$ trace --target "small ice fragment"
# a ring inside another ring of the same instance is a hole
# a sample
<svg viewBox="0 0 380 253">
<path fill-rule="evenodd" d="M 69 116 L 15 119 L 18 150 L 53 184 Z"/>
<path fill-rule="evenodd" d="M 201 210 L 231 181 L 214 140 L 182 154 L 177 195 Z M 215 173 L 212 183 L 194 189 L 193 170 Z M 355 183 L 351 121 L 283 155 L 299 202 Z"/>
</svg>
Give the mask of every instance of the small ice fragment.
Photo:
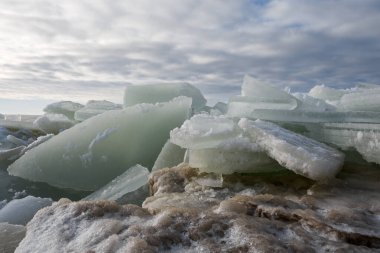
<svg viewBox="0 0 380 253">
<path fill-rule="evenodd" d="M 58 134 L 60 132 L 73 126 L 74 122 L 72 121 L 66 116 L 62 114 L 45 114 L 45 115 L 38 117 L 33 123 L 36 127 L 40 129 L 46 133 Z"/>
<path fill-rule="evenodd" d="M 43 109 L 46 113 L 55 114 L 63 114 L 69 118 L 70 119 L 74 119 L 74 114 L 75 112 L 83 107 L 85 107 L 81 104 L 69 101 L 61 101 L 59 102 L 53 103 L 48 105 Z"/>
<path fill-rule="evenodd" d="M 344 161 L 344 154 L 333 148 L 301 135 L 291 132 L 272 123 L 259 120 L 254 121 L 250 121 L 246 119 L 241 119 L 238 125 L 248 133 L 249 133 L 253 141 L 257 142 L 272 158 L 276 160 L 285 167 L 297 173 L 314 180 L 324 180 L 332 178 L 338 173 L 342 166 Z"/>
<path fill-rule="evenodd" d="M 227 112 L 228 106 L 226 103 L 221 102 L 217 102 L 214 106 L 213 109 L 217 110 L 221 112 L 221 114 L 225 114 Z"/>
<path fill-rule="evenodd" d="M 226 139 L 235 137 L 241 134 L 241 131 L 237 125 L 232 120 L 227 118 L 223 116 L 213 116 L 205 114 L 194 115 L 191 119 L 185 121 L 180 128 L 173 129 L 170 133 L 170 141 L 175 144 L 184 148 L 199 149 L 214 147 Z"/>
<path fill-rule="evenodd" d="M 121 204 L 141 204 L 149 194 L 149 187 L 147 187 L 149 173 L 148 169 L 140 165 L 135 165 L 127 170 L 122 174 L 114 179 L 110 182 L 101 188 L 90 195 L 84 198 L 83 200 L 113 200 Z"/>
<path fill-rule="evenodd" d="M 0 211 L 0 222 L 6 222 L 12 224 L 24 225 L 33 218 L 34 214 L 40 209 L 44 207 L 52 205 L 52 200 L 48 198 L 41 198 L 32 196 L 28 196 L 21 199 L 16 199 L 12 200 L 3 207 Z"/>
<path fill-rule="evenodd" d="M 25 146 L 29 144 L 25 141 L 12 135 L 7 135 L 6 139 L 10 142 L 16 145 L 17 146 Z"/>
<path fill-rule="evenodd" d="M 192 98 L 192 108 L 196 109 L 196 110 L 200 109 L 206 105 L 206 100 L 202 94 L 199 89 L 187 83 L 171 83 L 169 84 L 163 84 L 141 85 L 131 85 L 126 88 L 124 96 L 124 107 L 126 107 L 141 103 L 152 103 L 165 102 L 179 96 L 184 96 Z"/>
<path fill-rule="evenodd" d="M 24 151 L 25 146 L 20 146 L 10 149 L 0 150 L 0 161 L 10 160 L 14 160 L 18 158 L 22 153 L 23 149 Z"/>
<path fill-rule="evenodd" d="M 155 162 L 153 166 L 152 171 L 158 170 L 164 168 L 170 168 L 184 162 L 184 157 L 186 150 L 187 149 L 184 149 L 179 146 L 172 143 L 168 140 L 163 147 Z"/>
</svg>

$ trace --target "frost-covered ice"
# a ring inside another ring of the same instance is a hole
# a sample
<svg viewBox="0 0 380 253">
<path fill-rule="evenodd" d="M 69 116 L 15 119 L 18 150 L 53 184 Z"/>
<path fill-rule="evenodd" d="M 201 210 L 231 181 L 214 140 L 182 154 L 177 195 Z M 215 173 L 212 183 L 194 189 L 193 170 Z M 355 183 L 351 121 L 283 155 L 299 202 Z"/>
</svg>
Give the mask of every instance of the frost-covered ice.
<svg viewBox="0 0 380 253">
<path fill-rule="evenodd" d="M 180 128 L 173 129 L 170 133 L 170 141 L 175 144 L 184 148 L 197 149 L 214 147 L 226 139 L 236 137 L 240 135 L 241 131 L 238 126 L 234 123 L 232 119 L 227 118 L 223 116 L 213 116 L 205 114 L 194 115 L 191 119 L 185 121 Z"/>
<path fill-rule="evenodd" d="M 43 208 L 52 204 L 52 200 L 48 198 L 41 198 L 32 196 L 28 196 L 21 199 L 16 199 L 9 202 L 0 210 L 0 222 L 6 222 L 10 224 L 22 225 L 26 225 L 33 217 L 37 211 Z"/>
<path fill-rule="evenodd" d="M 179 163 L 183 163 L 186 150 L 177 145 L 172 143 L 168 140 L 163 147 L 154 164 L 152 168 L 152 172 L 153 171 L 168 167 L 172 167 L 179 164 Z"/>
<path fill-rule="evenodd" d="M 68 118 L 68 117 L 63 114 L 49 114 L 51 113 L 40 116 L 33 123 L 35 127 L 40 129 L 46 133 L 51 134 L 57 134 L 62 131 L 71 127 L 74 125 L 74 122 Z"/>
<path fill-rule="evenodd" d="M 54 136 L 54 134 L 48 134 L 46 135 L 37 137 L 37 139 L 32 142 L 21 151 L 20 156 L 24 154 L 28 151 L 32 149 L 45 142 Z"/>
<path fill-rule="evenodd" d="M 163 84 L 141 85 L 133 85 L 127 86 L 124 96 L 124 107 L 126 107 L 141 103 L 150 103 L 165 102 L 179 96 L 184 96 L 192 98 L 192 108 L 198 110 L 206 105 L 206 100 L 202 94 L 199 89 L 190 84 L 186 83 L 173 83 L 169 84 Z"/>
<path fill-rule="evenodd" d="M 324 112 L 316 111 L 301 111 L 295 110 L 291 111 L 287 110 L 256 109 L 251 111 L 250 113 L 244 113 L 244 111 L 233 113 L 228 112 L 227 116 L 232 117 L 236 117 L 240 118 L 244 117 L 252 119 L 259 119 L 278 122 L 290 122 L 313 123 L 376 123 L 380 123 L 380 112 L 369 112 L 352 111 L 348 112 L 328 111 Z"/>
<path fill-rule="evenodd" d="M 256 121 L 250 121 L 246 119 L 241 119 L 239 122 L 239 126 L 247 132 L 249 133 L 253 141 L 257 142 L 271 157 L 279 162 L 283 166 L 297 173 L 314 180 L 324 180 L 332 178 L 338 173 L 342 166 L 344 161 L 344 154 L 333 148 L 301 135 L 291 132 L 272 123 L 258 120 Z"/>
<path fill-rule="evenodd" d="M 113 200 L 119 203 L 126 204 L 141 204 L 149 194 L 149 189 L 147 185 L 148 181 L 149 170 L 141 165 L 135 165 L 127 170 L 122 174 L 114 179 L 109 183 L 82 200 Z"/>
<path fill-rule="evenodd" d="M 21 240 L 25 237 L 26 231 L 26 230 L 25 226 L 20 225 L 16 225 L 5 223 L 0 223 L 0 252 L 3 253 L 14 253 L 14 252 Z"/>
<path fill-rule="evenodd" d="M 204 172 L 209 172 L 225 174 L 231 174 L 235 172 L 255 173 L 260 172 L 268 172 L 278 170 L 275 162 L 265 153 L 263 149 L 256 144 L 251 142 L 248 138 L 238 137 L 225 140 L 216 147 L 215 148 L 201 149 L 189 149 L 189 164 L 191 167 L 198 168 Z"/>
<path fill-rule="evenodd" d="M 87 102 L 87 103 L 84 107 L 76 111 L 74 116 L 75 120 L 79 121 L 83 121 L 87 119 L 107 111 L 112 110 L 117 110 L 122 109 L 122 106 L 106 100 L 91 100 Z"/>
<path fill-rule="evenodd" d="M 141 104 L 124 109 L 109 111 L 82 122 L 53 137 L 46 142 L 30 150 L 8 167 L 8 172 L 12 175 L 35 181 L 45 182 L 51 185 L 64 188 L 71 188 L 81 190 L 96 190 L 124 172 L 128 168 L 136 164 L 140 164 L 145 167 L 152 167 L 162 147 L 168 138 L 170 130 L 180 125 L 187 118 L 191 103 L 191 98 L 179 97 L 169 102 L 155 105 L 149 104 Z"/>
<path fill-rule="evenodd" d="M 85 106 L 84 105 L 70 101 L 62 101 L 54 103 L 48 105 L 43 109 L 46 113 L 55 114 L 63 114 L 73 121 L 74 117 L 74 113 L 78 110 Z"/>
</svg>

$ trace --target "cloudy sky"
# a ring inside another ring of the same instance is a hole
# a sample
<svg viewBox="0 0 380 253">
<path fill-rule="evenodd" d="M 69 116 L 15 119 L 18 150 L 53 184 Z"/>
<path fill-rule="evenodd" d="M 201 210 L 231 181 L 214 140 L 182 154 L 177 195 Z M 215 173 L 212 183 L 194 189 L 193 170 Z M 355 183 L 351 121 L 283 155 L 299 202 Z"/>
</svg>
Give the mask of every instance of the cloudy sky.
<svg viewBox="0 0 380 253">
<path fill-rule="evenodd" d="M 322 83 L 336 87 L 350 87 L 359 82 L 380 84 L 380 0 L 374 0 L 215 0 L 68 0 L 62 1 L 48 0 L 0 0 L 0 113 L 12 113 L 16 110 L 25 113 L 35 113 L 40 111 L 44 104 L 58 100 L 71 100 L 82 102 L 92 99 L 106 99 L 121 103 L 124 87 L 130 84 L 183 81 L 192 83 L 203 91 L 212 102 L 239 93 L 243 76 L 247 73 L 281 87 L 289 87 L 294 91 L 306 91 L 316 84 Z"/>
</svg>

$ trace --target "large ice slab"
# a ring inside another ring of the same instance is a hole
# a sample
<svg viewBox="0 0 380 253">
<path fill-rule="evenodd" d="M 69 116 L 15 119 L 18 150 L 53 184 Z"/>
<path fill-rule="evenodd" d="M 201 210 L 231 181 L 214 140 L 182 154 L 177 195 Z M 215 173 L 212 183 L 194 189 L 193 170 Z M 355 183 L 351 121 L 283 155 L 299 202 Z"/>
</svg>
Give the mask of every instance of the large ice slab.
<svg viewBox="0 0 380 253">
<path fill-rule="evenodd" d="M 131 85 L 126 88 L 124 96 L 124 107 L 126 107 L 141 103 L 150 103 L 165 102 L 170 100 L 178 96 L 186 96 L 192 98 L 192 108 L 200 109 L 206 105 L 206 100 L 202 94 L 199 89 L 187 83 L 173 83 L 169 84 L 163 84 L 141 85 Z"/>
<path fill-rule="evenodd" d="M 152 167 L 162 147 L 169 136 L 169 131 L 178 126 L 187 118 L 191 103 L 191 98 L 179 97 L 169 102 L 155 105 L 149 104 L 141 104 L 121 110 L 109 111 L 84 121 L 65 131 L 29 151 L 9 166 L 8 171 L 11 175 L 22 177 L 29 180 L 45 182 L 51 185 L 64 188 L 71 188 L 81 190 L 96 190 L 104 185 L 133 165 L 140 164 L 148 168 Z"/>
<path fill-rule="evenodd" d="M 69 118 L 72 119 L 74 119 L 74 112 L 84 107 L 84 105 L 70 101 L 61 101 L 59 102 L 53 103 L 48 105 L 43 109 L 46 113 L 59 114 L 63 114 Z"/>
<path fill-rule="evenodd" d="M 25 226 L 20 225 L 16 225 L 5 223 L 0 223 L 0 252 L 5 253 L 14 253 L 14 252 L 18 245 L 25 236 L 26 232 L 26 230 Z"/>
<path fill-rule="evenodd" d="M 333 148 L 309 138 L 292 132 L 278 126 L 272 123 L 258 120 L 256 121 L 250 121 L 246 119 L 241 119 L 239 122 L 239 126 L 247 132 L 249 133 L 253 141 L 257 142 L 272 158 L 276 160 L 285 167 L 297 173 L 314 180 L 324 180 L 332 178 L 338 173 L 342 166 L 344 161 L 344 154 Z"/>
<path fill-rule="evenodd" d="M 177 145 L 172 143 L 168 140 L 163 147 L 154 164 L 152 168 L 152 171 L 158 170 L 164 168 L 169 168 L 177 165 L 183 162 L 184 162 L 184 158 L 186 150 Z"/>
<path fill-rule="evenodd" d="M 34 214 L 39 210 L 44 207 L 52 205 L 52 200 L 48 198 L 41 198 L 32 196 L 28 196 L 21 199 L 16 199 L 11 201 L 4 206 L 0 211 L 0 222 L 6 222 L 11 224 L 24 225 L 33 218 Z"/>
<path fill-rule="evenodd" d="M 74 116 L 75 120 L 80 121 L 82 121 L 102 113 L 106 111 L 122 109 L 122 106 L 106 100 L 91 100 L 87 102 L 87 103 L 84 107 L 76 111 Z"/>
<path fill-rule="evenodd" d="M 148 182 L 149 170 L 141 165 L 135 165 L 129 169 L 119 176 L 114 179 L 109 183 L 82 200 L 113 200 L 121 204 L 136 204 L 141 205 L 142 203 L 149 194 L 149 188 L 147 184 Z"/>
<path fill-rule="evenodd" d="M 380 88 L 375 88 L 377 89 L 368 89 L 357 92 L 346 94 L 342 96 L 340 100 L 339 107 L 342 110 L 351 111 L 349 110 L 356 111 L 373 111 L 380 112 Z"/>
<path fill-rule="evenodd" d="M 46 133 L 51 134 L 57 134 L 62 131 L 71 127 L 74 125 L 74 122 L 68 118 L 68 117 L 63 114 L 52 114 L 48 113 L 39 117 L 33 122 L 34 126 L 35 126 L 40 129 Z"/>
<path fill-rule="evenodd" d="M 216 147 L 214 148 L 189 150 L 189 165 L 194 168 L 198 168 L 204 172 L 211 172 L 221 174 L 231 174 L 235 172 L 246 173 L 268 172 L 278 170 L 278 167 L 274 161 L 265 153 L 263 149 L 256 144 L 251 142 L 248 138 L 240 137 L 225 140 Z"/>
<path fill-rule="evenodd" d="M 237 125 L 230 119 L 223 116 L 213 116 L 205 114 L 194 115 L 191 119 L 185 121 L 180 128 L 173 129 L 170 133 L 170 141 L 175 144 L 184 148 L 198 149 L 214 147 L 226 139 L 236 137 L 241 134 L 241 131 Z"/>
<path fill-rule="evenodd" d="M 260 119 L 264 120 L 280 122 L 290 122 L 313 123 L 327 123 L 331 122 L 340 123 L 380 123 L 380 112 L 366 112 L 354 111 L 348 112 L 328 111 L 324 112 L 314 111 L 301 111 L 295 110 L 293 111 L 285 110 L 257 109 L 247 112 L 243 110 L 240 111 L 228 112 L 227 116 L 232 117 L 256 119 Z"/>
</svg>

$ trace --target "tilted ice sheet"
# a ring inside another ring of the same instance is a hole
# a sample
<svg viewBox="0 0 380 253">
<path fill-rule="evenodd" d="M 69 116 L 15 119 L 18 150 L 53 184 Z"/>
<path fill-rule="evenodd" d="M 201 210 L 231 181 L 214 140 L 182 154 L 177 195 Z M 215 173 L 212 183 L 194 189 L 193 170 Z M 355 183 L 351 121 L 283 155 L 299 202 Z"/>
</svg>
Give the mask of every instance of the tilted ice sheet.
<svg viewBox="0 0 380 253">
<path fill-rule="evenodd" d="M 71 188 L 81 190 L 96 190 L 104 185 L 133 165 L 140 164 L 145 167 L 151 168 L 164 143 L 168 139 L 170 130 L 180 125 L 187 118 L 191 103 L 191 98 L 179 97 L 169 102 L 155 105 L 149 104 L 141 104 L 121 110 L 109 111 L 82 122 L 59 134 L 28 152 L 9 166 L 8 171 L 11 175 L 18 176 L 34 181 L 46 182 L 51 185 L 64 188 Z"/>
<path fill-rule="evenodd" d="M 32 196 L 28 196 L 21 199 L 16 199 L 11 201 L 4 206 L 0 211 L 0 222 L 6 222 L 11 224 L 24 225 L 33 218 L 34 214 L 39 210 L 44 207 L 52 205 L 52 200 L 49 198 L 41 198 Z"/>
<path fill-rule="evenodd" d="M 235 172 L 247 173 L 268 172 L 276 170 L 276 163 L 265 153 L 263 149 L 256 144 L 251 142 L 248 138 L 239 137 L 225 140 L 216 147 L 214 148 L 189 150 L 189 165 L 194 168 L 198 168 L 204 172 L 209 172 L 225 174 L 231 174 Z"/>
<path fill-rule="evenodd" d="M 62 114 L 52 114 L 48 113 L 39 117 L 33 122 L 34 126 L 35 126 L 40 129 L 46 133 L 51 134 L 57 134 L 62 131 L 71 127 L 75 124 L 75 123 L 66 116 Z"/>
<path fill-rule="evenodd" d="M 178 96 L 184 96 L 192 98 L 192 108 L 199 109 L 206 105 L 206 100 L 202 94 L 199 89 L 190 84 L 186 83 L 170 83 L 168 84 L 163 84 L 141 85 L 131 85 L 126 88 L 124 96 L 124 107 L 126 107 L 141 103 L 150 103 L 165 102 L 170 100 Z"/>
<path fill-rule="evenodd" d="M 170 133 L 170 141 L 175 144 L 184 148 L 197 149 L 209 148 L 214 147 L 226 139 L 236 137 L 241 134 L 241 130 L 239 128 L 232 120 L 223 116 L 213 116 L 205 114 L 194 115 L 191 119 L 185 121 L 180 128 L 173 129 Z"/>
<path fill-rule="evenodd" d="M 63 114 L 66 116 L 70 119 L 74 119 L 74 112 L 84 107 L 84 105 L 70 101 L 59 101 L 61 102 L 57 102 L 47 105 L 43 110 L 47 113 L 59 114 Z"/>
<path fill-rule="evenodd" d="M 333 148 L 304 136 L 291 132 L 272 123 L 259 120 L 255 121 L 250 121 L 246 119 L 242 119 L 238 122 L 240 127 L 250 134 L 251 138 L 259 144 L 272 158 L 276 160 L 285 167 L 297 173 L 314 180 L 324 180 L 332 178 L 338 173 L 342 166 L 344 161 L 344 154 Z"/>
<path fill-rule="evenodd" d="M 328 111 L 324 112 L 314 111 L 301 111 L 293 110 L 295 111 L 283 110 L 259 109 L 248 111 L 244 111 L 243 107 L 241 111 L 237 110 L 232 113 L 228 112 L 227 117 L 235 117 L 242 118 L 244 117 L 252 119 L 259 119 L 278 122 L 290 122 L 313 123 L 380 123 L 380 112 L 364 112 L 356 111 L 348 112 Z"/>
<path fill-rule="evenodd" d="M 76 111 L 74 116 L 75 120 L 80 121 L 82 121 L 102 113 L 106 111 L 122 109 L 122 106 L 106 100 L 91 100 L 87 102 L 87 103 L 84 107 Z"/>
<path fill-rule="evenodd" d="M 127 170 L 122 174 L 114 179 L 109 183 L 104 186 L 90 195 L 84 198 L 83 200 L 113 200 L 119 203 L 126 204 L 124 203 L 133 204 L 141 204 L 149 194 L 149 187 L 147 186 L 149 173 L 148 169 L 140 165 L 135 165 Z M 140 194 L 134 194 L 138 192 Z"/>
<path fill-rule="evenodd" d="M 5 223 L 0 223 L 0 252 L 5 253 L 14 253 L 14 252 L 21 240 L 25 237 L 26 231 L 26 230 L 25 226 L 20 225 L 16 225 Z"/>
<path fill-rule="evenodd" d="M 184 158 L 186 150 L 177 145 L 172 143 L 168 140 L 163 147 L 154 164 L 152 168 L 152 171 L 158 170 L 164 168 L 169 168 L 177 165 L 180 163 L 184 162 Z"/>
</svg>

